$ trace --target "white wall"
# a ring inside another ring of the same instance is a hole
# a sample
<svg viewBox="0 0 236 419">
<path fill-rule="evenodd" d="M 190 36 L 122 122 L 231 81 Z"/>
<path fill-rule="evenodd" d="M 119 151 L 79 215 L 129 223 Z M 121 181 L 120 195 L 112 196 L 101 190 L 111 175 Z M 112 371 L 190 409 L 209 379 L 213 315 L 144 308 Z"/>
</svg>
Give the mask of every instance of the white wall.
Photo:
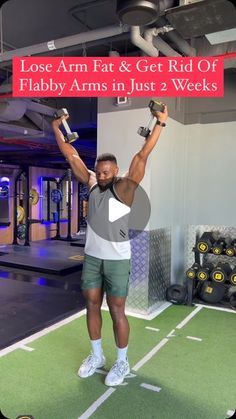
<svg viewBox="0 0 236 419">
<path fill-rule="evenodd" d="M 167 125 L 162 131 L 160 139 L 149 160 L 145 177 L 141 184 L 150 197 L 152 209 L 149 225 L 149 229 L 190 224 L 202 224 L 235 226 L 236 220 L 235 212 L 236 200 L 235 186 L 236 174 L 235 170 L 236 150 L 236 122 L 228 122 L 224 123 L 184 125 L 169 118 Z M 122 173 L 127 170 L 133 156 L 142 145 L 143 139 L 137 133 L 138 125 L 146 125 L 149 111 L 145 108 L 132 110 L 103 113 L 98 115 L 98 154 L 105 152 L 113 152 L 116 156 Z"/>
<path fill-rule="evenodd" d="M 201 224 L 235 226 L 236 222 L 235 208 L 236 204 L 235 182 L 236 178 L 235 164 L 236 158 L 236 122 L 218 123 L 219 124 L 193 125 L 187 127 L 188 133 L 187 153 L 188 157 L 186 164 L 186 172 L 187 174 L 185 194 L 186 198 L 186 224 Z"/>
</svg>

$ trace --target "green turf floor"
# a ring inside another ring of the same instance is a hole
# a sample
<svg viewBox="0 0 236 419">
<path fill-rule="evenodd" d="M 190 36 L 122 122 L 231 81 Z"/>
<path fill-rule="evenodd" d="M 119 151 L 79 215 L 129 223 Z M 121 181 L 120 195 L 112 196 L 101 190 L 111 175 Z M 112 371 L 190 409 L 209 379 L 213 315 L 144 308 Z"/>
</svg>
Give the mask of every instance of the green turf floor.
<svg viewBox="0 0 236 419">
<path fill-rule="evenodd" d="M 129 348 L 129 360 L 132 368 L 174 329 L 173 336 L 168 338 L 167 343 L 147 362 L 137 371 L 131 371 L 136 375 L 126 379 L 127 385 L 119 386 L 90 417 L 100 419 L 227 419 L 227 410 L 234 410 L 236 406 L 236 314 L 203 308 L 181 329 L 175 328 L 196 307 L 172 306 L 151 321 L 147 321 L 129 317 L 131 332 Z M 104 385 L 104 375 L 98 373 L 87 379 L 82 379 L 77 376 L 77 369 L 90 350 L 87 335 L 85 317 L 83 316 L 27 345 L 35 350 L 31 352 L 18 349 L 0 358 L 0 409 L 7 418 L 14 419 L 19 415 L 31 415 L 36 419 L 78 419 L 97 400 L 110 389 Z M 111 321 L 107 312 L 103 312 L 103 347 L 107 359 L 106 370 L 110 368 L 115 358 Z M 158 392 L 141 387 L 142 382 L 162 389 Z M 146 329 L 146 326 L 161 329 L 158 332 Z M 201 338 L 202 341 L 188 339 L 187 336 Z"/>
</svg>

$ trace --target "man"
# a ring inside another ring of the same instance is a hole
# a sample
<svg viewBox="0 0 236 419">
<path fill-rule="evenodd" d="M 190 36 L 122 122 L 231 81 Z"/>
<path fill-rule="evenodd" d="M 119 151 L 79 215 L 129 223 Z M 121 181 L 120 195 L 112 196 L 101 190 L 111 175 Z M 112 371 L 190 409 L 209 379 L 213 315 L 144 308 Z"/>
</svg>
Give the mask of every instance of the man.
<svg viewBox="0 0 236 419">
<path fill-rule="evenodd" d="M 92 352 L 83 362 L 78 372 L 79 376 L 84 378 L 93 375 L 97 369 L 105 366 L 105 358 L 103 354 L 101 336 L 102 321 L 101 308 L 104 291 L 106 292 L 106 298 L 113 324 L 114 336 L 117 348 L 117 360 L 106 377 L 105 384 L 109 386 L 113 386 L 121 384 L 126 376 L 130 371 L 127 355 L 129 334 L 129 324 L 125 312 L 125 304 L 128 291 L 128 285 L 130 269 L 130 243 L 128 239 L 127 225 L 123 225 L 118 234 L 122 231 L 124 240 L 114 240 L 114 230 L 109 237 L 110 221 L 106 221 L 107 240 L 97 234 L 90 225 L 98 225 L 104 218 L 104 213 L 108 201 L 111 197 L 130 207 L 134 198 L 135 190 L 145 175 L 145 169 L 148 157 L 157 142 L 168 115 L 166 105 L 163 112 L 152 112 L 156 119 L 156 124 L 140 150 L 134 155 L 127 173 L 121 178 L 117 177 L 119 171 L 115 156 L 111 154 L 104 154 L 96 158 L 95 172 L 88 169 L 73 146 L 66 142 L 60 129 L 61 119 L 54 120 L 52 124 L 58 146 L 70 165 L 76 178 L 90 188 L 87 235 L 85 249 L 85 256 L 82 277 L 82 288 L 86 300 L 87 314 L 87 326 L 92 348 Z"/>
</svg>

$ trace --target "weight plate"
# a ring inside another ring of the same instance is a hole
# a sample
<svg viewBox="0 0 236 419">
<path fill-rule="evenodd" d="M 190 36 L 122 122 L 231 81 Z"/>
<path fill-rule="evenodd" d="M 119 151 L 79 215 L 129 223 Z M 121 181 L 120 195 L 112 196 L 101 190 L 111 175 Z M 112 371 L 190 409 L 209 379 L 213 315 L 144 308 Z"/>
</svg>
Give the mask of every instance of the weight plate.
<svg viewBox="0 0 236 419">
<path fill-rule="evenodd" d="M 62 199 L 62 192 L 58 189 L 53 189 L 51 192 L 51 200 L 55 203 L 59 203 Z"/>
<path fill-rule="evenodd" d="M 19 206 L 17 206 L 17 220 L 19 223 L 23 221 L 25 216 L 25 212 L 23 207 Z"/>
<path fill-rule="evenodd" d="M 36 205 L 38 203 L 39 199 L 39 194 L 35 188 L 31 188 L 30 191 L 29 196 L 30 204 L 32 205 Z"/>
</svg>

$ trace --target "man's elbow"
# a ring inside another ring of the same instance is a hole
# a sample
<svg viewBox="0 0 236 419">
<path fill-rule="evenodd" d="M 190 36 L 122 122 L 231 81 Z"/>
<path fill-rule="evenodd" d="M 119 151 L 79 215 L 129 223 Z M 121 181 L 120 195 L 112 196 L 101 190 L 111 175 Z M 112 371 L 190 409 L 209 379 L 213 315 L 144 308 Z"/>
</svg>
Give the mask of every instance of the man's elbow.
<svg viewBox="0 0 236 419">
<path fill-rule="evenodd" d="M 147 159 L 148 157 L 147 153 L 143 150 L 140 150 L 137 154 L 137 156 L 136 154 L 138 161 L 139 159 L 139 163 L 146 164 Z"/>
</svg>

